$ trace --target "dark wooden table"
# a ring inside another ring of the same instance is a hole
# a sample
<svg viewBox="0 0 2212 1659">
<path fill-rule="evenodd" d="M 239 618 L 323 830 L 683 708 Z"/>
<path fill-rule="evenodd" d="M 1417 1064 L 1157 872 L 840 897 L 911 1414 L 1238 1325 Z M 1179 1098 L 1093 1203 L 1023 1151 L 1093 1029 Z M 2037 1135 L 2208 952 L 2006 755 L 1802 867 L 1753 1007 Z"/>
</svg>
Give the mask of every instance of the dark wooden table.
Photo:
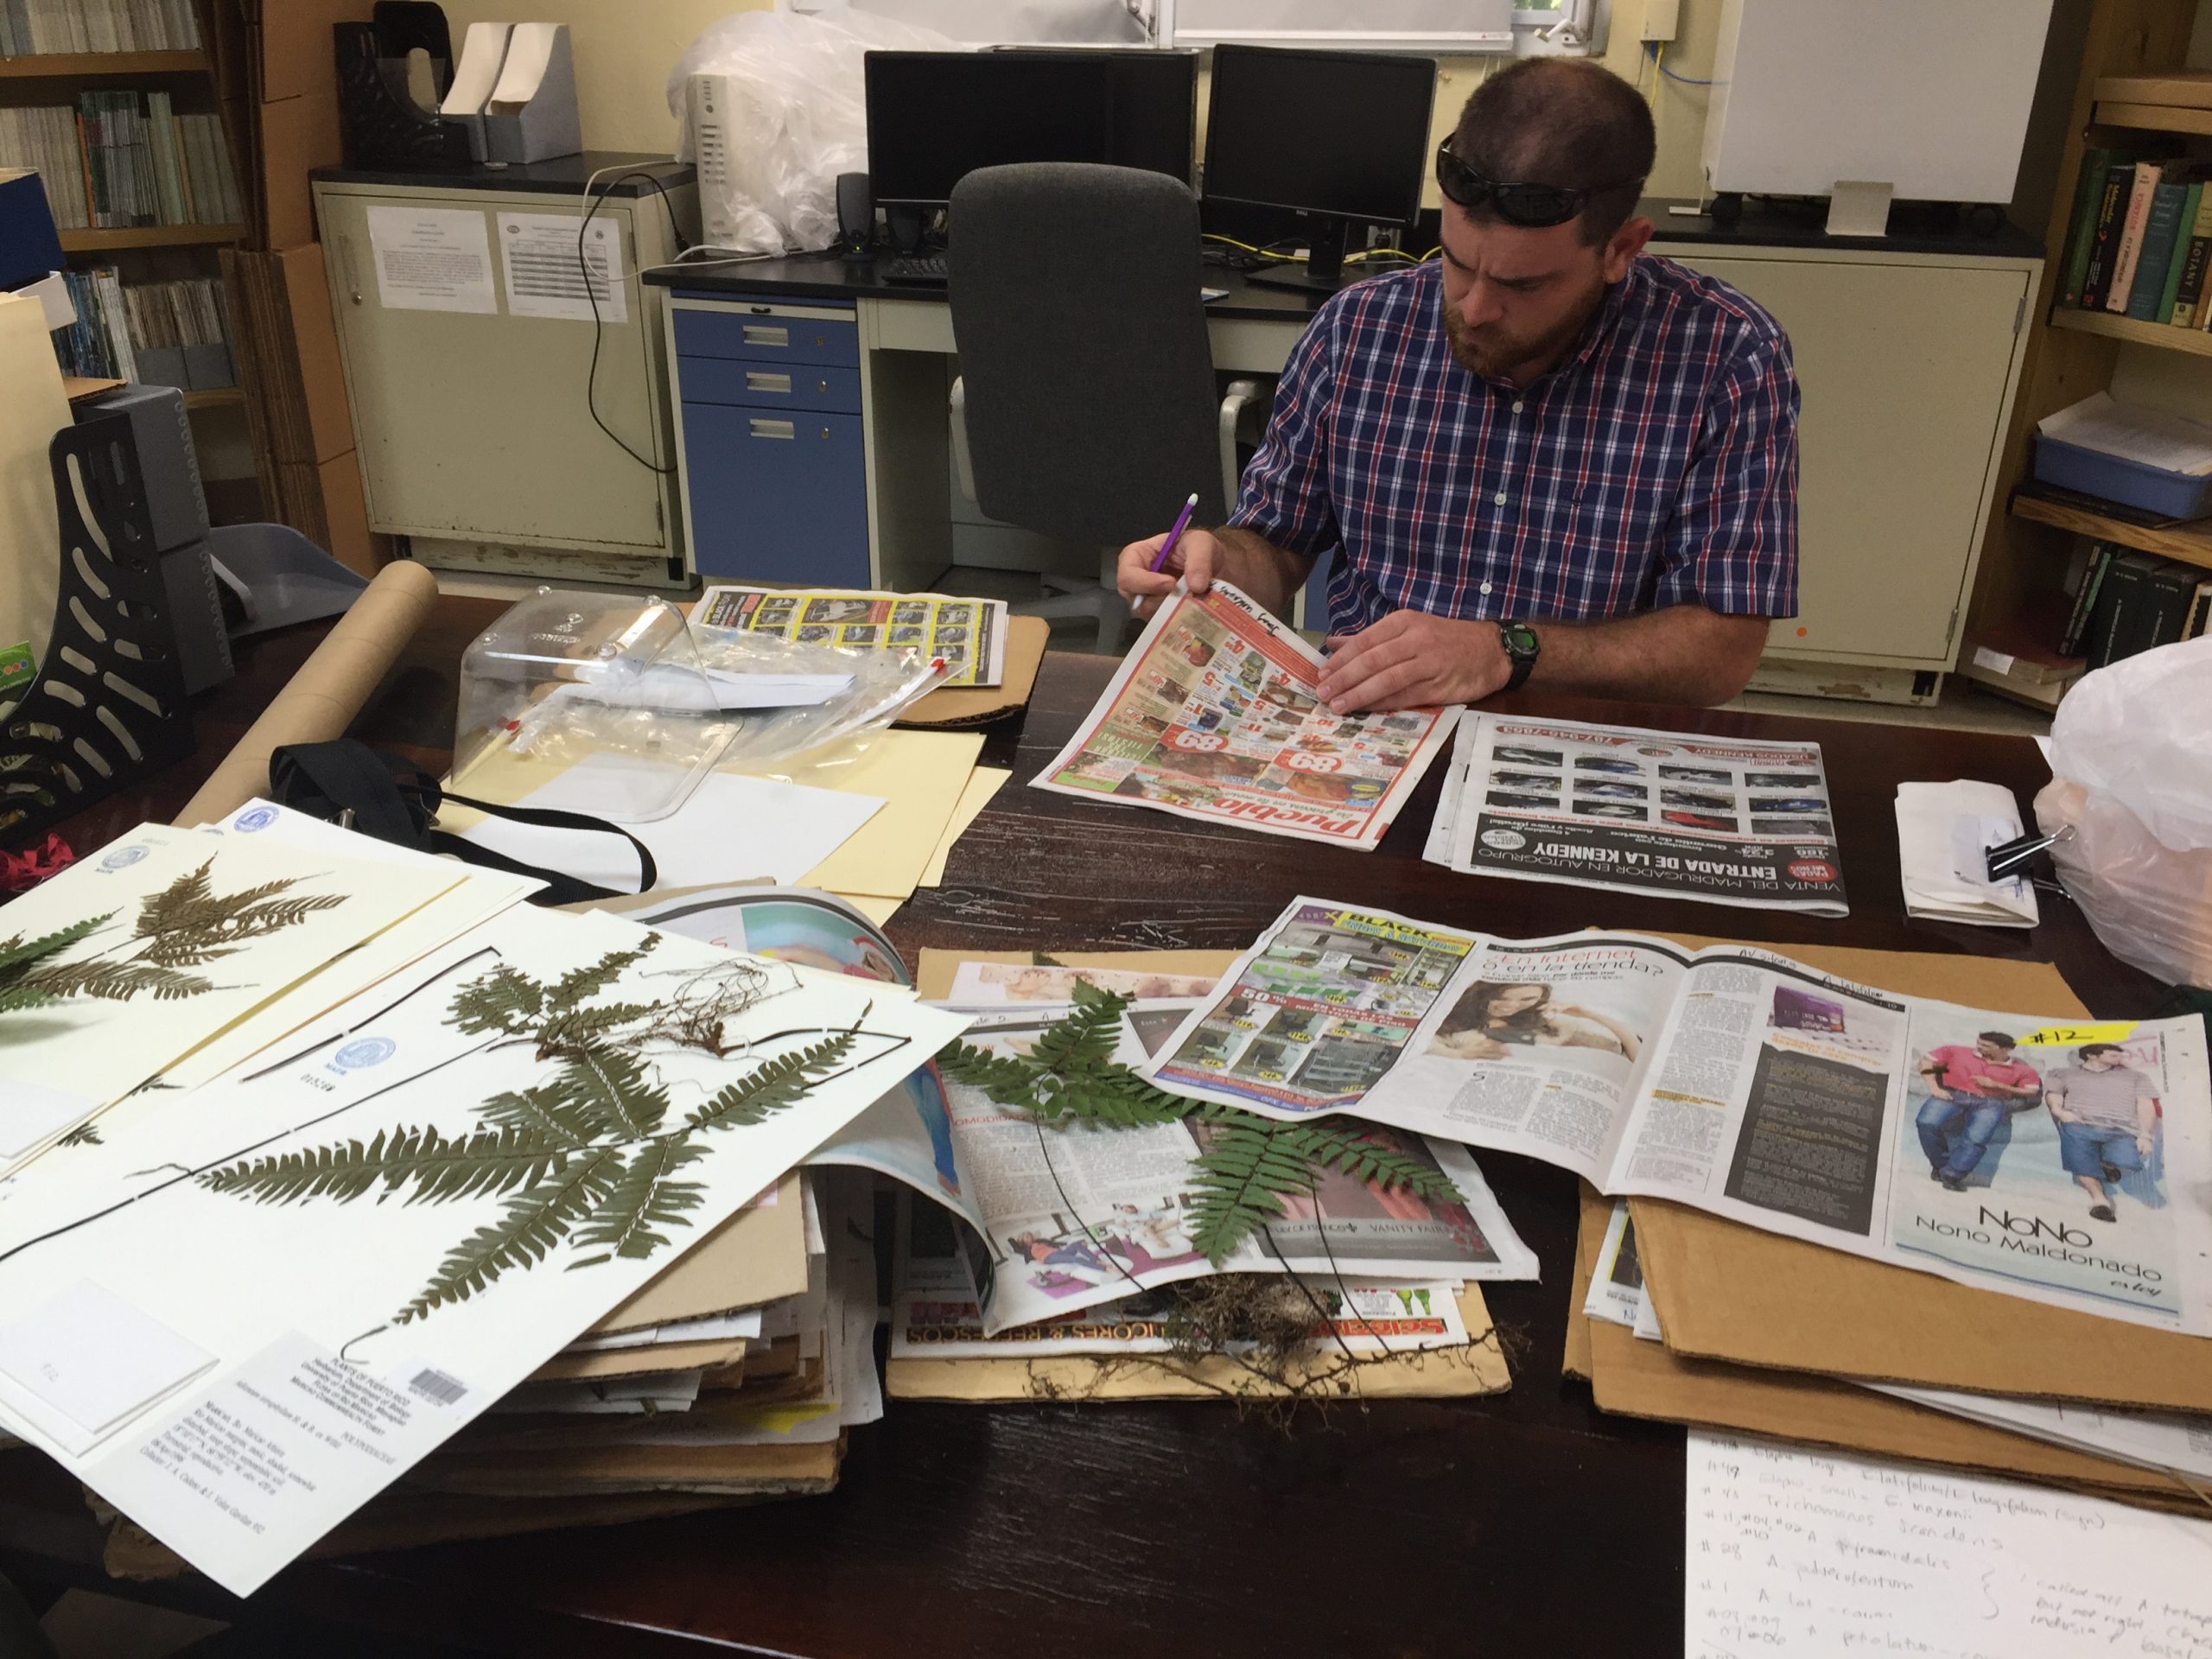
<svg viewBox="0 0 2212 1659">
<path fill-rule="evenodd" d="M 255 1599 L 405 1635 L 444 1635 L 505 1655 L 642 1656 L 721 1653 L 855 1656 L 1669 1654 L 1681 1648 L 1683 1499 L 1681 1430 L 1602 1415 L 1560 1371 L 1577 1197 L 1571 1177 L 1534 1161 L 1487 1154 L 1481 1160 L 1503 1207 L 1544 1264 L 1543 1283 L 1490 1287 L 1490 1307 L 1512 1335 L 1512 1391 L 1486 1401 L 1391 1402 L 1302 1421 L 1287 1433 L 1218 1404 L 955 1407 L 892 1402 L 884 1423 L 857 1432 L 834 1495 L 672 1520 L 296 1566 Z M 1105 659 L 1052 655 L 1026 717 L 992 732 L 983 758 L 1017 774 L 954 849 L 944 887 L 916 895 L 888 930 L 908 954 L 919 948 L 1240 948 L 1300 892 L 1516 937 L 1591 925 L 2053 960 L 2097 1014 L 2147 1012 L 2158 988 L 2104 953 L 2071 906 L 2051 901 L 2034 933 L 1908 922 L 1901 904 L 1891 800 L 1898 781 L 1974 777 L 2008 785 L 2025 805 L 2049 772 L 2029 741 L 1919 728 L 1520 696 L 1520 710 L 1725 734 L 1818 740 L 1826 757 L 1853 914 L 1838 920 L 1458 875 L 1419 861 L 1441 774 L 1433 775 L 1377 854 L 1360 855 L 1024 789 L 1108 678 Z M 145 817 L 168 817 L 315 643 L 308 628 L 254 645 L 239 678 L 200 710 L 201 753 L 170 776 L 115 798 L 65 827 L 81 854 Z M 450 738 L 458 653 L 498 606 L 448 600 L 356 722 L 356 734 L 435 765 Z M 0 1461 L 0 1557 L 11 1567 L 98 1585 L 99 1532 L 57 1468 L 27 1453 Z M 222 1618 L 237 1605 L 197 1579 L 128 1590 Z"/>
</svg>

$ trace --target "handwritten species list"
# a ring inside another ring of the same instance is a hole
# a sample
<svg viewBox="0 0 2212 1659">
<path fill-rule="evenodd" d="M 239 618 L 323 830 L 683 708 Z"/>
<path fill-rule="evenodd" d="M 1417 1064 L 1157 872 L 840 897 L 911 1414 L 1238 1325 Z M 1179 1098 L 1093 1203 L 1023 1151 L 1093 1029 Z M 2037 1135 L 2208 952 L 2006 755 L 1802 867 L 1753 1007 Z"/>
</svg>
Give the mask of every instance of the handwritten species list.
<svg viewBox="0 0 2212 1659">
<path fill-rule="evenodd" d="M 1693 1433 L 1688 1442 L 1685 1651 L 1694 1659 L 1773 1652 L 1800 1656 L 1897 1654 L 1934 1659 L 2065 1659 L 2093 1654 L 2212 1659 L 2212 1522 L 2153 1512 L 2029 1485 Z"/>
</svg>

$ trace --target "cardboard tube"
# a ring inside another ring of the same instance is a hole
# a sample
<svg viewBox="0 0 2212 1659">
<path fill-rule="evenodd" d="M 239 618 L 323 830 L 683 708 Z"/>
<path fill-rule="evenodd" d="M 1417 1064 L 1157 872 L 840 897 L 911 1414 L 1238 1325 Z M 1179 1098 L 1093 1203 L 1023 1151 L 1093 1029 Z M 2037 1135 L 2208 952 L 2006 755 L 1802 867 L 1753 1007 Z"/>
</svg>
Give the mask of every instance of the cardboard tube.
<svg viewBox="0 0 2212 1659">
<path fill-rule="evenodd" d="M 439 594 L 435 578 L 425 568 L 410 561 L 398 561 L 379 572 L 174 821 L 188 829 L 222 818 L 270 787 L 269 758 L 276 748 L 288 744 L 330 741 L 343 735 L 353 718 L 429 614 Z"/>
</svg>

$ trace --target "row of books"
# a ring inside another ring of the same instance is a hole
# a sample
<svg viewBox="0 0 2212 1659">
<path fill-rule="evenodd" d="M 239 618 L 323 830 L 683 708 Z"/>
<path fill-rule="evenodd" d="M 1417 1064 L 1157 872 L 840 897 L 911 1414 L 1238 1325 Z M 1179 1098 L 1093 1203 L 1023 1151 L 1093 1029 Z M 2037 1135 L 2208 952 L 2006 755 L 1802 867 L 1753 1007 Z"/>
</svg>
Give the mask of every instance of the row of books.
<svg viewBox="0 0 2212 1659">
<path fill-rule="evenodd" d="M 200 36 L 193 0 L 0 0 L 0 55 L 120 51 L 190 50 L 200 46 Z"/>
<path fill-rule="evenodd" d="M 2088 668 L 2101 667 L 2152 647 L 2202 635 L 2212 615 L 2212 569 L 2094 541 L 2078 545 L 2069 569 L 2066 591 L 2072 603 L 2058 645 L 2061 655 L 2082 654 Z"/>
<path fill-rule="evenodd" d="M 240 222 L 245 210 L 219 117 L 214 112 L 175 114 L 167 92 L 86 91 L 74 105 L 0 107 L 0 165 L 29 167 L 39 172 L 56 226 L 59 229 L 120 228 L 162 225 L 225 225 Z"/>
<path fill-rule="evenodd" d="M 2212 324 L 2212 296 L 2207 280 L 2212 270 L 2212 162 L 2171 157 L 2144 158 L 2139 150 L 2096 146 L 2085 151 L 2065 252 L 2060 296 L 2061 305 L 2124 315 L 2133 320 L 2201 330 Z"/>
<path fill-rule="evenodd" d="M 77 311 L 77 323 L 53 335 L 64 373 L 203 391 L 237 385 L 223 286 L 212 276 L 124 284 L 114 265 L 63 272 Z"/>
</svg>

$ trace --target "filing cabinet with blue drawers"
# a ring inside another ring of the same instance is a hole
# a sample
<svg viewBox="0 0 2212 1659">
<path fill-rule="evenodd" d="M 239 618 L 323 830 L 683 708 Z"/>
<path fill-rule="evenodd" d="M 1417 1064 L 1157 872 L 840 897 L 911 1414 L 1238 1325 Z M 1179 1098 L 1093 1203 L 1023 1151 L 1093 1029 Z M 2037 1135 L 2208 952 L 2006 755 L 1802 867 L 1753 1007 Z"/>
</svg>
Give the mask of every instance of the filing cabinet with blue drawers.
<svg viewBox="0 0 2212 1659">
<path fill-rule="evenodd" d="M 671 297 L 669 317 L 688 544 L 695 568 L 703 577 L 774 583 L 868 587 L 870 568 L 859 321 L 851 302 L 677 291 Z"/>
</svg>

